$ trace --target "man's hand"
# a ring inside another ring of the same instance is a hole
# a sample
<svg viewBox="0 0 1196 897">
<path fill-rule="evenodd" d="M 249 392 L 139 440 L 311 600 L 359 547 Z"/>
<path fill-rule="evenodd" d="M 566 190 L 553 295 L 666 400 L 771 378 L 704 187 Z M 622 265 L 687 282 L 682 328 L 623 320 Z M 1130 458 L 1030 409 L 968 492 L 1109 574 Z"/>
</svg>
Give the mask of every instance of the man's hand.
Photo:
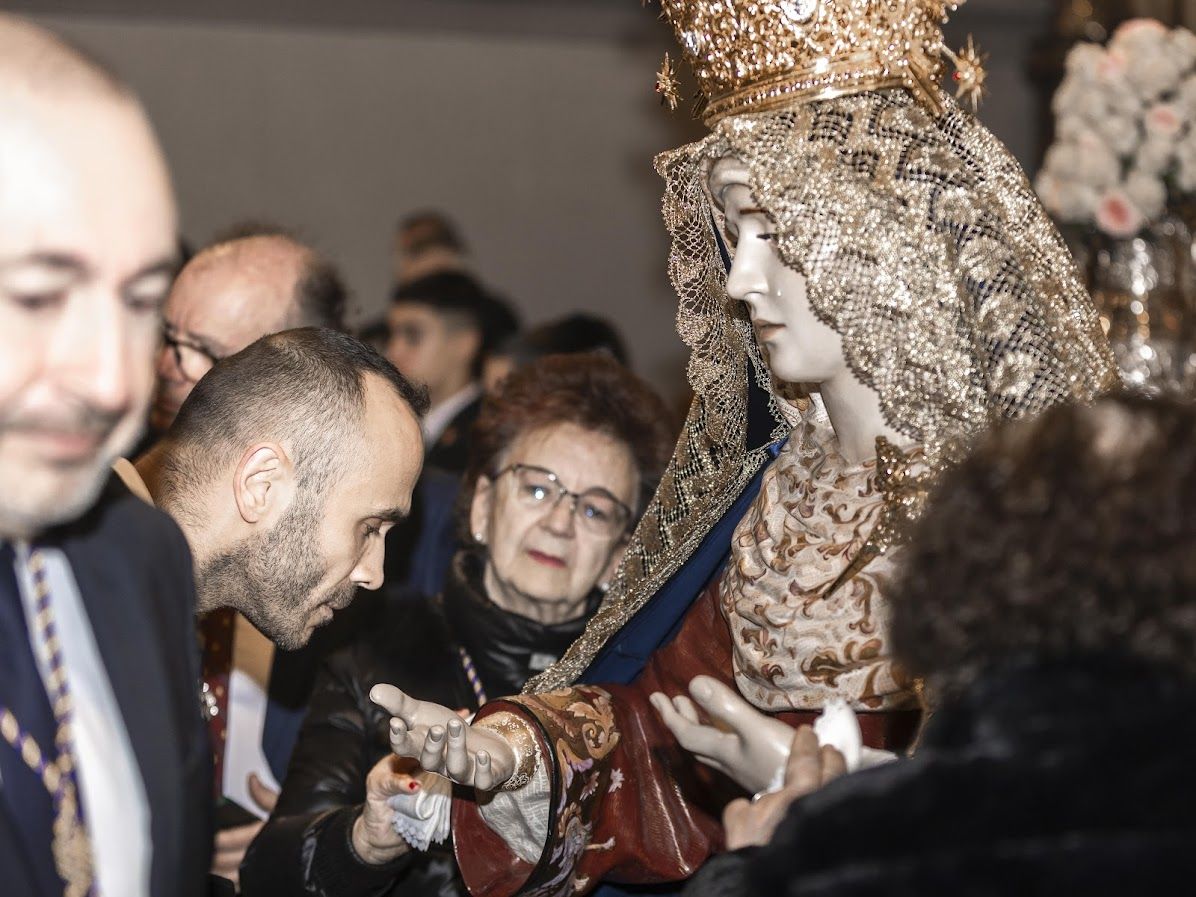
<svg viewBox="0 0 1196 897">
<path fill-rule="evenodd" d="M 215 850 L 211 872 L 231 880 L 239 885 L 239 869 L 248 848 L 263 826 L 264 820 L 224 830 L 217 833 L 215 843 Z M 252 801 L 263 811 L 269 814 L 277 803 L 278 794 L 263 783 L 256 774 L 252 773 L 248 776 L 247 785 Z"/>
<path fill-rule="evenodd" d="M 396 831 L 393 822 L 395 811 L 387 804 L 388 798 L 401 793 L 415 794 L 421 786 L 411 774 L 419 768 L 415 762 L 392 755 L 381 759 L 369 772 L 366 779 L 366 801 L 362 812 L 355 821 L 352 830 L 352 846 L 359 857 L 369 865 L 383 865 L 408 851 L 408 845 Z"/>
<path fill-rule="evenodd" d="M 697 676 L 690 683 L 689 690 L 693 700 L 681 694 L 671 700 L 659 691 L 650 696 L 651 703 L 683 748 L 696 755 L 700 761 L 724 773 L 747 791 L 754 793 L 768 788 L 785 764 L 793 738 L 793 729 L 784 723 L 762 713 L 744 700 L 738 693 L 721 682 L 708 676 Z M 714 723 L 708 726 L 700 721 L 695 701 Z"/>
<path fill-rule="evenodd" d="M 392 750 L 399 756 L 414 759 L 424 770 L 442 775 L 457 783 L 486 791 L 495 790 L 506 782 L 515 772 L 517 758 L 515 749 L 496 733 L 466 725 L 457 712 L 437 704 L 416 700 L 393 686 L 377 685 L 370 692 L 371 699 L 392 714 L 389 733 Z"/>
<path fill-rule="evenodd" d="M 842 753 L 830 746 L 819 746 L 818 739 L 810 725 L 797 729 L 785 768 L 784 784 L 780 791 L 760 796 L 755 800 L 739 799 L 727 805 L 723 815 L 727 850 L 735 850 L 750 846 L 763 846 L 771 840 L 777 827 L 794 801 L 818 789 L 828 782 L 846 773 L 846 766 Z"/>
</svg>

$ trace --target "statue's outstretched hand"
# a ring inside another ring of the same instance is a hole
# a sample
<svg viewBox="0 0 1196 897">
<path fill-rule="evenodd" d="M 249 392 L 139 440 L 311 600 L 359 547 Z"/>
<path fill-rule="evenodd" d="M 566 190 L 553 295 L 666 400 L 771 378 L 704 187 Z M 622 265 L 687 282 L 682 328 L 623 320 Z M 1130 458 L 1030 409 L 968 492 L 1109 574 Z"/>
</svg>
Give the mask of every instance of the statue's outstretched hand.
<svg viewBox="0 0 1196 897">
<path fill-rule="evenodd" d="M 497 732 L 467 725 L 455 711 L 437 704 L 417 700 L 391 685 L 375 685 L 370 693 L 371 699 L 391 714 L 389 733 L 391 747 L 395 754 L 416 760 L 424 770 L 442 775 L 457 783 L 486 791 L 496 790 L 508 781 L 516 770 L 517 751 Z"/>
<path fill-rule="evenodd" d="M 785 767 L 794 737 L 792 728 L 780 721 L 765 715 L 749 704 L 733 689 L 710 676 L 699 676 L 690 681 L 689 689 L 692 699 L 682 694 L 670 699 L 660 692 L 651 695 L 650 700 L 665 724 L 685 749 L 696 755 L 700 761 L 724 773 L 749 792 L 755 793 L 767 790 Z M 695 701 L 711 720 L 711 724 L 701 723 Z"/>
</svg>

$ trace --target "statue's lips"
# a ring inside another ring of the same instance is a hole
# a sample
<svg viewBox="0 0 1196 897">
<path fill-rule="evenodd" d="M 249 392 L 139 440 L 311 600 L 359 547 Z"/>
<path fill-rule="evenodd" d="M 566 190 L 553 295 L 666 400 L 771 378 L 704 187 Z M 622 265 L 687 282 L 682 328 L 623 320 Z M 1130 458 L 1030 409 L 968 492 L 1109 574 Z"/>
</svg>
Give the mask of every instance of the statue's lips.
<svg viewBox="0 0 1196 897">
<path fill-rule="evenodd" d="M 777 335 L 784 329 L 784 325 L 776 324 L 772 322 L 760 320 L 753 322 L 753 329 L 759 342 L 764 342 Z"/>
</svg>

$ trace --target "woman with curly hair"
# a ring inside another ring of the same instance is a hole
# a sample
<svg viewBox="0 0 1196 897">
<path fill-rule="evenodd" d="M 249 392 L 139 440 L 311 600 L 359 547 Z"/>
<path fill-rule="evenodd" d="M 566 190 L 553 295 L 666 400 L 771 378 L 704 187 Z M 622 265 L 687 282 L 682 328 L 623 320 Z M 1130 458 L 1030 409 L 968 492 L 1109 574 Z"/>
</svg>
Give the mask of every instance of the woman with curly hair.
<svg viewBox="0 0 1196 897">
<path fill-rule="evenodd" d="M 891 601 L 891 638 L 896 661 L 924 681 L 933 711 L 913 759 L 849 776 L 795 802 L 769 843 L 778 794 L 728 811 L 728 843 L 744 848 L 715 859 L 690 886 L 689 897 L 741 894 L 841 897 L 869 894 L 1112 895 L 1188 892 L 1196 824 L 1190 807 L 1196 779 L 1191 753 L 1196 731 L 1196 406 L 1180 402 L 1115 396 L 1086 407 L 1060 406 L 1031 422 L 1006 425 L 991 435 L 967 461 L 945 474 L 910 542 Z M 819 777 L 806 768 L 804 787 L 795 768 L 787 799 L 799 798 Z M 821 761 L 808 751 L 808 768 Z"/>
<path fill-rule="evenodd" d="M 458 553 L 442 594 L 398 603 L 381 624 L 364 632 L 350 648 L 328 659 L 319 677 L 275 812 L 248 853 L 240 875 L 243 894 L 296 895 L 354 893 L 420 895 L 465 894 L 449 847 L 433 845 L 428 852 L 415 852 L 395 833 L 393 808 L 386 802 L 400 789 L 420 787 L 389 749 L 388 713 L 368 698 L 375 683 L 395 683 L 418 696 L 467 713 L 494 696 L 518 692 L 529 677 L 551 665 L 581 632 L 596 609 L 631 532 L 663 469 L 671 444 L 667 410 L 659 398 L 637 377 L 606 354 L 548 356 L 515 373 L 484 407 L 475 426 L 459 515 L 467 548 Z"/>
</svg>

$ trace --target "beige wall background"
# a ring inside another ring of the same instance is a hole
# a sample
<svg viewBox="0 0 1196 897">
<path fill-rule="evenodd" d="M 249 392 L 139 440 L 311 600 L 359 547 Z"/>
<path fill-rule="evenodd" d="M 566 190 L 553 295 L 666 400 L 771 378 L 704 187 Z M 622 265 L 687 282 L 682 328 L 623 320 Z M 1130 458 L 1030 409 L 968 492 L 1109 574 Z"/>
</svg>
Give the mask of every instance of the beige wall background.
<svg viewBox="0 0 1196 897">
<path fill-rule="evenodd" d="M 197 3 L 190 18 L 155 19 L 150 15 L 38 14 L 34 17 L 95 52 L 122 73 L 142 95 L 168 154 L 181 204 L 185 236 L 198 244 L 239 218 L 264 218 L 297 228 L 339 262 L 353 291 L 356 322 L 381 313 L 389 290 L 391 233 L 399 215 L 421 207 L 440 207 L 458 221 L 471 244 L 478 272 L 516 304 L 529 324 L 581 308 L 614 318 L 625 334 L 637 369 L 671 394 L 682 387 L 685 351 L 673 328 L 674 298 L 666 278 L 667 241 L 659 216 L 660 184 L 652 168 L 652 156 L 703 133 L 686 114 L 668 115 L 653 92 L 654 73 L 671 38 L 635 0 L 621 0 L 636 11 L 635 28 L 620 19 L 589 30 L 575 8 L 568 28 L 543 29 L 547 7 L 508 4 L 510 13 L 491 24 L 464 19 L 428 27 L 339 27 L 334 23 L 293 25 L 276 15 L 268 23 L 205 19 Z M 990 77 L 994 92 L 982 115 L 1028 165 L 1035 151 L 1031 90 L 1023 75 L 1030 39 L 1041 29 L 1047 5 L 1039 0 L 974 0 L 959 13 L 952 35 L 971 29 L 993 55 Z"/>
</svg>

